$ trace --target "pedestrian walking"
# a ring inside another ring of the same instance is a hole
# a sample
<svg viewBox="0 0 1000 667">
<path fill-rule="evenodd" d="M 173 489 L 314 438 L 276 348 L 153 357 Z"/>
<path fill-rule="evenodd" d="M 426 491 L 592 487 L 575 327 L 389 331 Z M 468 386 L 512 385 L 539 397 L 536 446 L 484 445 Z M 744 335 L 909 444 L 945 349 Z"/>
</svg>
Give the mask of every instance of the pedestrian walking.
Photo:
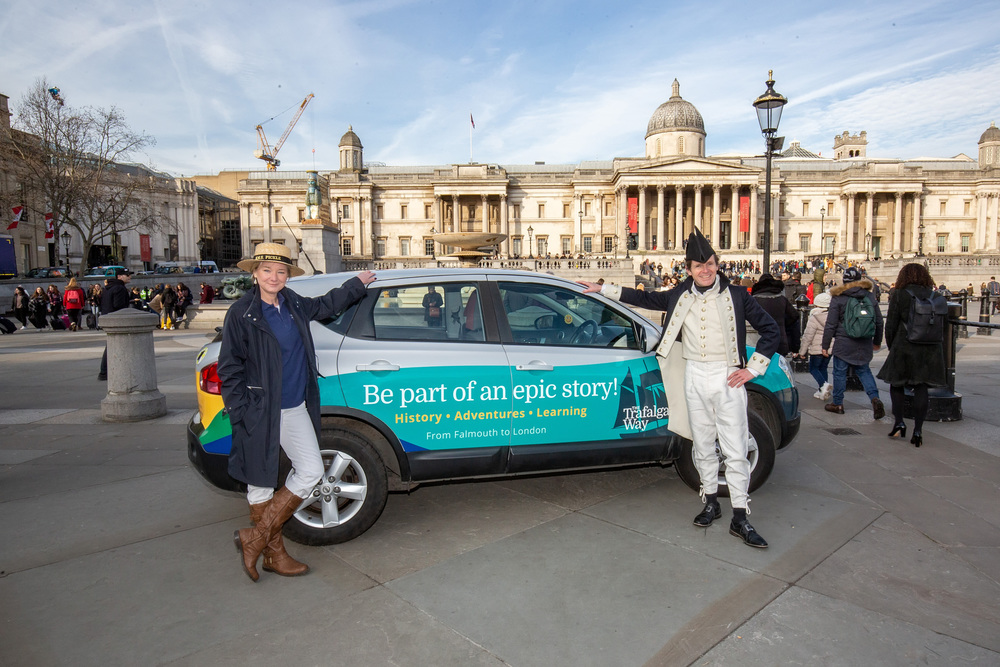
<svg viewBox="0 0 1000 667">
<path fill-rule="evenodd" d="M 667 323 L 656 351 L 670 408 L 670 430 L 693 441 L 695 463 L 699 471 L 704 508 L 693 520 L 694 526 L 706 528 L 722 516 L 717 491 L 720 464 L 719 451 L 725 459 L 725 475 L 733 510 L 729 532 L 749 546 L 766 549 L 767 543 L 749 522 L 749 483 L 747 397 L 745 383 L 764 373 L 780 343 L 780 330 L 772 318 L 742 287 L 730 284 L 719 272 L 719 258 L 703 234 L 696 228 L 685 243 L 687 278 L 675 289 L 665 292 L 642 291 L 607 284 L 603 285 L 581 281 L 585 293 L 598 292 L 627 304 L 667 312 Z M 746 322 L 751 324 L 759 335 L 754 354 L 748 360 L 746 353 Z M 667 380 L 682 377 L 684 383 Z"/>
<path fill-rule="evenodd" d="M 920 263 L 908 263 L 900 269 L 888 307 L 885 330 L 885 337 L 889 350 L 887 358 L 877 376 L 890 385 L 890 394 L 894 425 L 888 437 L 906 438 L 906 426 L 903 416 L 906 386 L 912 388 L 913 394 L 912 408 L 914 427 L 910 442 L 917 447 L 922 446 L 922 426 L 928 410 L 928 387 L 947 385 L 944 356 L 943 339 L 936 342 L 910 342 L 908 334 L 915 323 L 911 321 L 913 299 L 930 299 L 934 291 L 934 282 L 927 269 Z"/>
<path fill-rule="evenodd" d="M 843 273 L 843 284 L 830 290 L 832 298 L 823 337 L 822 354 L 833 357 L 833 381 L 832 402 L 824 406 L 827 411 L 838 414 L 844 414 L 843 402 L 848 368 L 853 368 L 871 402 L 874 420 L 881 419 L 886 414 L 874 378 L 869 367 L 874 351 L 880 350 L 883 333 L 883 319 L 872 294 L 873 283 L 862 277 L 859 268 L 849 266 Z"/>
<path fill-rule="evenodd" d="M 832 385 L 829 381 L 828 368 L 831 359 L 822 353 L 822 340 L 827 319 L 831 296 L 827 291 L 816 296 L 813 308 L 810 312 L 799 350 L 799 357 L 808 357 L 809 363 L 809 371 L 819 387 L 812 397 L 822 400 L 829 401 L 832 396 Z"/>
<path fill-rule="evenodd" d="M 79 286 L 75 277 L 71 277 L 63 294 L 63 305 L 70 322 L 70 331 L 78 331 L 80 327 L 81 314 L 86 304 L 86 294 L 83 289 Z"/>
<path fill-rule="evenodd" d="M 225 317 L 218 369 L 224 402 L 232 425 L 232 444 L 228 470 L 231 477 L 247 484 L 247 498 L 254 527 L 236 531 L 234 538 L 245 573 L 255 582 L 259 579 L 256 562 L 263 553 L 263 569 L 286 577 L 308 573 L 308 566 L 293 559 L 285 550 L 280 529 L 312 491 L 324 472 L 318 441 L 320 423 L 318 373 L 309 322 L 333 317 L 364 297 L 367 285 L 376 279 L 372 271 L 364 271 L 320 297 L 304 297 L 285 286 L 289 278 L 305 272 L 291 263 L 290 251 L 282 244 L 262 243 L 257 245 L 252 258 L 239 262 L 238 267 L 252 274 L 255 286 L 230 307 Z M 292 462 L 292 471 L 279 490 L 279 446 Z"/>
<path fill-rule="evenodd" d="M 20 284 L 15 289 L 12 302 L 12 311 L 15 317 L 21 324 L 21 329 L 26 329 L 28 321 L 29 307 L 29 303 L 30 297 Z"/>
</svg>

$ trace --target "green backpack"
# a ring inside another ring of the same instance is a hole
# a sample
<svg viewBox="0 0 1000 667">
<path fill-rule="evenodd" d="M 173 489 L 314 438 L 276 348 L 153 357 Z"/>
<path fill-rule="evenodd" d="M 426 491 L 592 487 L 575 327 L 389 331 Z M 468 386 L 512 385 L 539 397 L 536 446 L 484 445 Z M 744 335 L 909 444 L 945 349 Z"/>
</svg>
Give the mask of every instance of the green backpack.
<svg viewBox="0 0 1000 667">
<path fill-rule="evenodd" d="M 876 331 L 874 307 L 866 296 L 849 298 L 845 309 L 844 320 L 844 329 L 849 338 L 873 338 Z"/>
</svg>

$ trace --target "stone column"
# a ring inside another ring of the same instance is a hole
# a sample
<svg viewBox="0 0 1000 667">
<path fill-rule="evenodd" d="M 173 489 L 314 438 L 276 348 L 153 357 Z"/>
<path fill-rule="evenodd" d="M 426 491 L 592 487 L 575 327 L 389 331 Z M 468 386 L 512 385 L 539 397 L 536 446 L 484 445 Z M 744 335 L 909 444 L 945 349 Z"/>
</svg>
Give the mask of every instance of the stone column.
<svg viewBox="0 0 1000 667">
<path fill-rule="evenodd" d="M 510 253 L 510 240 L 509 217 L 507 194 L 500 194 L 500 232 L 506 236 L 501 245 L 501 252 L 509 257 Z"/>
<path fill-rule="evenodd" d="M 638 195 L 638 249 L 643 250 L 648 250 L 646 222 L 646 185 L 640 185 Z"/>
<path fill-rule="evenodd" d="M 481 231 L 485 233 L 489 233 L 493 231 L 490 227 L 489 218 L 488 199 L 486 194 L 481 194 L 482 206 L 482 210 Z"/>
<path fill-rule="evenodd" d="M 452 216 L 452 228 L 448 231 L 455 232 L 460 232 L 460 218 L 459 199 L 458 195 L 452 195 L 452 203 L 453 207 Z"/>
<path fill-rule="evenodd" d="M 730 185 L 731 193 L 731 213 L 730 236 L 730 249 L 739 247 L 740 222 L 739 221 L 739 185 Z"/>
<path fill-rule="evenodd" d="M 157 388 L 155 353 L 153 345 L 153 330 L 158 326 L 159 318 L 154 314 L 129 308 L 101 316 L 101 326 L 107 335 L 108 381 L 108 394 L 101 402 L 102 419 L 111 422 L 133 422 L 156 418 L 167 413 L 165 397 Z"/>
<path fill-rule="evenodd" d="M 604 249 L 604 242 L 603 238 L 605 234 L 603 224 L 603 194 L 599 192 L 593 195 L 592 205 L 594 208 L 595 230 L 595 239 L 597 250 L 594 251 L 603 255 Z"/>
<path fill-rule="evenodd" d="M 675 250 L 682 251 L 685 238 L 684 233 L 684 216 L 683 193 L 683 186 L 676 184 L 675 189 Z"/>
<path fill-rule="evenodd" d="M 895 210 L 892 248 L 897 252 L 903 252 L 902 224 L 902 202 L 903 192 L 895 192 Z"/>
<path fill-rule="evenodd" d="M 855 194 L 851 193 L 848 197 L 846 216 L 846 231 L 844 241 L 842 245 L 843 251 L 845 253 L 855 250 L 854 244 L 855 232 L 855 223 L 854 219 L 855 207 Z"/>
<path fill-rule="evenodd" d="M 915 253 L 920 250 L 921 201 L 922 197 L 920 191 L 913 193 L 913 218 L 912 241 L 911 250 Z"/>
<path fill-rule="evenodd" d="M 988 200 L 985 194 L 981 193 L 976 193 L 976 212 L 977 216 L 974 239 L 974 247 L 970 249 L 974 252 L 981 251 L 986 248 L 987 220 L 987 206 Z"/>
<path fill-rule="evenodd" d="M 696 228 L 704 234 L 703 224 L 702 193 L 703 185 L 699 184 L 694 186 L 694 194 L 693 229 Z M 715 243 L 714 238 L 712 243 Z"/>
<path fill-rule="evenodd" d="M 665 189 L 663 184 L 656 185 L 657 195 L 657 223 L 656 228 L 657 244 L 657 248 L 660 252 L 665 251 L 667 247 L 666 224 Z"/>
<path fill-rule="evenodd" d="M 996 252 L 1000 243 L 1000 239 L 997 238 L 1000 233 L 1000 225 L 998 225 L 998 214 L 1000 214 L 1000 195 L 994 194 L 988 198 L 988 216 L 990 208 L 992 209 L 991 222 L 988 226 L 987 248 L 991 251 Z"/>
<path fill-rule="evenodd" d="M 357 252 L 362 257 L 368 253 L 367 247 L 369 245 L 363 222 L 361 199 L 360 195 L 352 198 L 352 204 L 354 216 L 354 229 L 356 240 Z"/>
<path fill-rule="evenodd" d="M 619 249 L 623 251 L 627 248 L 628 236 L 626 202 L 626 189 L 623 187 L 616 190 L 616 209 L 615 213 L 616 223 L 616 235 L 619 239 Z"/>
<path fill-rule="evenodd" d="M 443 219 L 443 198 L 439 195 L 435 195 L 434 200 L 434 216 L 433 229 L 438 233 L 444 232 Z M 439 255 L 439 249 L 436 242 L 434 242 L 434 256 Z"/>
<path fill-rule="evenodd" d="M 712 184 L 713 193 L 711 239 L 715 248 L 721 248 L 721 201 L 720 192 L 721 188 L 721 184 Z"/>
<path fill-rule="evenodd" d="M 750 186 L 749 192 L 750 200 L 749 241 L 748 246 L 748 250 L 753 250 L 758 249 L 759 219 L 758 221 L 759 209 L 758 203 L 759 195 L 759 186 L 755 184 Z"/>
</svg>

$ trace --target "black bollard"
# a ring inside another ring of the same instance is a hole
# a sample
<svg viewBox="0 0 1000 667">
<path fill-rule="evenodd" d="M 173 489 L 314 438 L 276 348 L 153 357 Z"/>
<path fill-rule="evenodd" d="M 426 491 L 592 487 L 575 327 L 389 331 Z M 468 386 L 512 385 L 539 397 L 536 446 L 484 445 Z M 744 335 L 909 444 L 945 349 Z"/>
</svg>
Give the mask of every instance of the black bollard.
<svg viewBox="0 0 1000 667">
<path fill-rule="evenodd" d="M 990 323 L 990 309 L 991 311 L 990 298 L 988 288 L 984 287 L 981 289 L 979 323 Z M 981 335 L 992 336 L 992 329 L 988 328 L 977 328 L 977 335 Z"/>
<path fill-rule="evenodd" d="M 800 335 L 804 333 L 811 308 L 808 297 L 804 294 L 800 294 L 796 296 L 793 304 L 800 314 Z M 792 366 L 794 372 L 803 373 L 808 372 L 809 368 L 809 364 L 808 355 L 801 357 L 793 357 Z M 797 354 L 798 350 L 792 350 L 792 354 Z"/>
<path fill-rule="evenodd" d="M 968 320 L 968 301 L 971 295 L 969 295 L 965 289 L 958 291 L 958 298 L 961 309 L 959 319 L 966 321 Z M 957 338 L 969 338 L 968 328 L 967 326 L 957 326 Z"/>
</svg>

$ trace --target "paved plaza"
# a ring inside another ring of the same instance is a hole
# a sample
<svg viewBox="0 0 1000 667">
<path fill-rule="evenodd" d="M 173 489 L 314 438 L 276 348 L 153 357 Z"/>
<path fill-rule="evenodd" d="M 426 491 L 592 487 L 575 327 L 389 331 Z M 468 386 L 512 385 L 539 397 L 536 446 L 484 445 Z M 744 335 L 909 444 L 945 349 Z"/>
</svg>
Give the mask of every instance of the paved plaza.
<svg viewBox="0 0 1000 667">
<path fill-rule="evenodd" d="M 169 410 L 166 417 L 138 424 L 104 424 L 99 417 L 105 385 L 95 379 L 105 336 L 100 332 L 20 331 L 0 341 L 0 665 L 516 665 L 999 665 L 1000 650 L 1000 334 L 960 340 L 957 383 L 966 417 L 958 423 L 927 423 L 923 448 L 887 438 L 891 418 L 875 423 L 863 392 L 848 392 L 845 415 L 826 414 L 807 373 L 798 375 L 804 426 L 794 443 L 779 455 L 770 481 L 752 497 L 752 520 L 772 548 L 752 550 L 728 534 L 726 520 L 704 530 L 690 525 L 701 504 L 671 468 L 657 467 L 423 486 L 409 494 L 393 494 L 376 526 L 353 542 L 324 548 L 287 543 L 291 553 L 314 568 L 307 577 L 287 579 L 267 573 L 254 585 L 241 570 L 230 535 L 249 523 L 244 498 L 209 487 L 186 462 L 185 424 L 195 407 L 193 359 L 210 335 L 192 331 L 155 332 L 157 376 Z"/>
</svg>

